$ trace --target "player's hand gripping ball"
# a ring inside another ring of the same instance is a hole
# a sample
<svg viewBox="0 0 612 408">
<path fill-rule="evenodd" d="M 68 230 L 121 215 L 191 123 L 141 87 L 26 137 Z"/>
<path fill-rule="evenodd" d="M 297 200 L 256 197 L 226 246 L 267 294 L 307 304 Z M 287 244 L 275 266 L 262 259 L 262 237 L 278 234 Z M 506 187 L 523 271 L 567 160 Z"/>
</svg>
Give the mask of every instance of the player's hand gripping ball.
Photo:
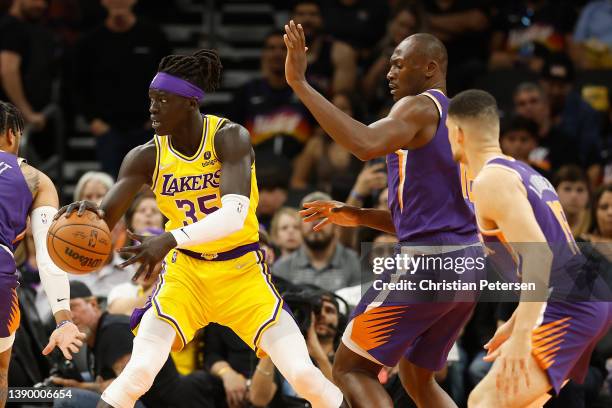
<svg viewBox="0 0 612 408">
<path fill-rule="evenodd" d="M 47 247 L 51 258 L 56 265 L 63 270 L 75 274 L 86 274 L 101 268 L 109 257 L 112 249 L 112 242 L 108 225 L 95 212 L 88 210 L 79 215 L 76 211 L 64 213 L 55 220 L 49 229 L 47 237 Z"/>
</svg>

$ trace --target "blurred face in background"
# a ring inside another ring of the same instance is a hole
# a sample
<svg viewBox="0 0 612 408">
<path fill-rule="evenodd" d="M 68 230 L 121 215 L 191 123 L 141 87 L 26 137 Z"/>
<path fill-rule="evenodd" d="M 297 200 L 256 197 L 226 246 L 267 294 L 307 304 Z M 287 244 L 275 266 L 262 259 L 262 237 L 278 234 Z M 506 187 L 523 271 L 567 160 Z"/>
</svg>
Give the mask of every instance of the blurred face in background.
<svg viewBox="0 0 612 408">
<path fill-rule="evenodd" d="M 155 198 L 146 197 L 142 199 L 138 204 L 132 218 L 131 225 L 134 232 L 141 232 L 149 228 L 163 229 L 163 217 L 156 204 Z"/>
<path fill-rule="evenodd" d="M 103 198 L 106 194 L 108 190 L 107 186 L 98 180 L 92 179 L 86 183 L 83 187 L 80 200 L 85 200 L 93 202 L 100 206 Z"/>
<path fill-rule="evenodd" d="M 572 86 L 571 82 L 555 79 L 545 79 L 540 81 L 540 84 L 544 90 L 548 97 L 552 111 L 558 113 L 562 111 L 564 107 L 567 96 L 571 90 Z"/>
<path fill-rule="evenodd" d="M 28 20 L 37 20 L 41 19 L 44 15 L 45 11 L 47 7 L 47 0 L 15 0 L 19 9 L 20 14 Z"/>
<path fill-rule="evenodd" d="M 277 246 L 283 250 L 288 251 L 294 251 L 302 244 L 303 238 L 302 240 L 301 220 L 298 215 L 297 217 L 287 213 L 279 215 L 277 230 L 274 239 Z"/>
<path fill-rule="evenodd" d="M 515 112 L 520 115 L 531 119 L 541 126 L 547 118 L 549 114 L 549 106 L 543 94 L 536 90 L 525 90 L 517 93 L 514 97 L 514 102 Z"/>
<path fill-rule="evenodd" d="M 605 191 L 602 195 L 597 204 L 596 212 L 597 224 L 598 229 L 601 236 L 605 238 L 612 238 L 612 192 Z"/>
<path fill-rule="evenodd" d="M 70 307 L 74 324 L 78 327 L 81 332 L 85 333 L 88 337 L 97 326 L 100 313 L 99 307 L 95 297 L 90 297 L 88 298 L 76 298 L 70 300 Z"/>
<path fill-rule="evenodd" d="M 333 224 L 328 224 L 318 231 L 314 231 L 313 227 L 321 221 L 319 220 L 311 222 L 302 222 L 301 226 L 304 242 L 311 250 L 323 250 L 327 248 L 332 244 L 335 234 L 335 229 Z"/>
<path fill-rule="evenodd" d="M 503 153 L 521 161 L 526 162 L 528 161 L 530 152 L 538 146 L 535 139 L 535 135 L 531 135 L 528 131 L 519 129 L 506 132 L 501 136 L 500 142 Z"/>
<path fill-rule="evenodd" d="M 390 23 L 389 32 L 394 45 L 396 46 L 407 37 L 415 33 L 416 32 L 417 20 L 415 16 L 411 11 L 407 10 L 401 10 Z"/>
<path fill-rule="evenodd" d="M 293 18 L 296 24 L 301 24 L 304 30 L 307 44 L 309 43 L 322 31 L 323 22 L 319 6 L 315 3 L 304 3 L 296 6 L 293 13 Z"/>
<path fill-rule="evenodd" d="M 286 48 L 282 35 L 271 35 L 266 39 L 262 54 L 262 69 L 264 73 L 272 73 L 276 75 L 284 75 L 284 66 L 286 54 Z"/>
<path fill-rule="evenodd" d="M 324 297 L 323 298 L 320 313 L 315 315 L 315 330 L 318 337 L 327 339 L 335 337 L 338 329 L 339 319 L 339 313 L 334 303 Z"/>
<path fill-rule="evenodd" d="M 561 204 L 565 213 L 570 216 L 578 215 L 582 211 L 586 209 L 589 201 L 589 192 L 586 184 L 581 181 L 563 181 L 557 186 L 556 190 Z"/>
</svg>

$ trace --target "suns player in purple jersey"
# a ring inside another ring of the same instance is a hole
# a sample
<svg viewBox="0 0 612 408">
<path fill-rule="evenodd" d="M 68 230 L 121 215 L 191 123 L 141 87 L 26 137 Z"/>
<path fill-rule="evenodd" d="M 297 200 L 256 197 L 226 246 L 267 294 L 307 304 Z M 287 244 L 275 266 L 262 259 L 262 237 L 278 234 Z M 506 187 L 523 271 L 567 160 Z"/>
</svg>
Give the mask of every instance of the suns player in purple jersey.
<svg viewBox="0 0 612 408">
<path fill-rule="evenodd" d="M 303 29 L 292 22 L 286 26 L 285 42 L 287 46 L 286 75 L 288 83 L 330 137 L 361 159 L 366 160 L 386 155 L 389 181 L 389 211 L 350 207 L 338 202 L 314 202 L 305 206 L 305 221 L 322 220 L 315 230 L 330 222 L 344 226 L 362 225 L 397 235 L 400 241 L 427 246 L 452 246 L 458 250 L 448 254 L 452 257 L 468 252 L 472 256 L 482 255 L 473 214 L 464 194 L 468 191 L 462 187 L 460 166 L 453 161 L 445 124 L 448 100 L 445 94 L 447 61 L 447 50 L 438 39 L 428 34 L 414 34 L 398 44 L 390 60 L 391 67 L 387 76 L 395 103 L 387 117 L 367 126 L 349 117 L 316 92 L 305 80 L 306 53 Z M 453 407 L 455 403 L 434 380 L 433 373 L 444 367 L 448 353 L 474 308 L 475 302 L 450 302 L 420 303 L 401 298 L 393 300 L 371 288 L 360 301 L 345 332 L 334 363 L 334 378 L 351 407 L 391 407 L 393 403 L 376 377 L 382 366 L 395 366 L 399 360 L 402 383 L 418 407 Z M 429 274 L 419 271 L 425 279 Z"/>
<path fill-rule="evenodd" d="M 11 349 L 20 320 L 20 314 L 16 289 L 18 285 L 15 262 L 13 253 L 20 240 L 24 235 L 29 215 L 36 249 L 36 258 L 42 283 L 50 302 L 57 326 L 42 354 L 49 354 L 57 345 L 69 360 L 72 352 L 76 353 L 85 337 L 72 322 L 69 305 L 69 288 L 67 274 L 54 265 L 48 254 L 46 246 L 46 234 L 59 205 L 57 192 L 51 180 L 44 174 L 17 157 L 24 121 L 19 111 L 11 104 L 0 101 L 0 407 L 4 407 L 7 395 L 8 371 Z"/>
<path fill-rule="evenodd" d="M 486 244 L 494 250 L 489 255 L 492 263 L 504 264 L 510 255 L 521 261 L 516 266 L 523 283 L 535 283 L 535 289 L 521 292 L 521 301 L 511 318 L 496 333 L 486 347 L 490 353 L 485 360 L 495 361 L 490 371 L 471 393 L 468 405 L 472 407 L 514 407 L 539 406 L 548 398 L 547 391 L 557 393 L 568 378 L 582 382 L 586 373 L 591 353 L 597 342 L 608 331 L 612 318 L 611 302 L 567 301 L 553 294 L 568 284 L 564 265 L 571 265 L 572 260 L 581 256 L 554 189 L 548 181 L 528 165 L 503 155 L 499 143 L 499 120 L 495 99 L 485 91 L 469 90 L 456 95 L 449 106 L 447 125 L 454 158 L 467 165 L 469 173 L 474 176 L 473 193 L 477 222 Z"/>
</svg>

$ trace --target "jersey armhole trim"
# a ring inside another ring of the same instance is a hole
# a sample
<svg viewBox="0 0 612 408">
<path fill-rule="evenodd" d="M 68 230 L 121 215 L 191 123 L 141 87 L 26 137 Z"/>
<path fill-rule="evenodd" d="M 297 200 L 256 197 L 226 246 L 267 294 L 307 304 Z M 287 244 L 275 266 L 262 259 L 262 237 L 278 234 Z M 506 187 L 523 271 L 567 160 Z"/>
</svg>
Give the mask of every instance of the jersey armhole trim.
<svg viewBox="0 0 612 408">
<path fill-rule="evenodd" d="M 155 145 L 156 149 L 156 159 L 154 171 L 152 178 L 152 182 L 151 189 L 153 191 L 155 191 L 157 181 L 159 173 L 160 160 L 161 156 L 161 148 L 160 143 L 159 136 L 155 135 L 154 138 Z"/>
<path fill-rule="evenodd" d="M 211 138 L 211 150 L 212 154 L 216 160 L 220 161 L 217 155 L 215 147 L 215 138 L 217 134 L 217 133 L 221 127 L 227 120 L 226 118 L 220 118 L 220 119 L 215 128 Z"/>
</svg>

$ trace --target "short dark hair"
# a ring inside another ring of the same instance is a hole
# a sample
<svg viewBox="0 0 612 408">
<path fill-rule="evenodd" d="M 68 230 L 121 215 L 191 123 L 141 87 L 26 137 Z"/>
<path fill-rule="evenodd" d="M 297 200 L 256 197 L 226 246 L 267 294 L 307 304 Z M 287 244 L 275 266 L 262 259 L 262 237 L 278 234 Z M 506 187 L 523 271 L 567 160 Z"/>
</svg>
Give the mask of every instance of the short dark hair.
<svg viewBox="0 0 612 408">
<path fill-rule="evenodd" d="M 563 182 L 580 182 L 584 183 L 589 190 L 589 180 L 587 175 L 583 169 L 576 165 L 571 164 L 562 166 L 554 175 L 552 181 L 553 186 L 556 188 Z"/>
<path fill-rule="evenodd" d="M 472 89 L 461 92 L 451 99 L 448 110 L 448 115 L 463 118 L 476 118 L 484 115 L 499 118 L 497 104 L 495 98 L 489 93 L 485 91 L 476 89 Z"/>
<path fill-rule="evenodd" d="M 158 68 L 158 72 L 164 72 L 180 78 L 189 82 L 207 92 L 213 92 L 220 87 L 221 81 L 222 64 L 216 51 L 209 49 L 202 49 L 190 55 L 169 55 L 163 58 L 160 63 Z"/>
<path fill-rule="evenodd" d="M 5 134 L 8 130 L 12 130 L 16 134 L 22 132 L 25 126 L 24 123 L 24 119 L 20 111 L 12 104 L 4 101 L 0 101 L 0 134 Z"/>
<path fill-rule="evenodd" d="M 278 28 L 275 28 L 266 33 L 262 46 L 264 49 L 269 39 L 273 37 L 278 37 L 279 35 L 282 39 L 286 31 Z"/>
<path fill-rule="evenodd" d="M 524 116 L 518 115 L 512 115 L 506 119 L 502 122 L 502 126 L 501 137 L 503 138 L 505 134 L 514 131 L 524 131 L 528 133 L 532 138 L 537 139 L 538 137 L 538 132 L 539 128 L 536 122 Z"/>
</svg>

